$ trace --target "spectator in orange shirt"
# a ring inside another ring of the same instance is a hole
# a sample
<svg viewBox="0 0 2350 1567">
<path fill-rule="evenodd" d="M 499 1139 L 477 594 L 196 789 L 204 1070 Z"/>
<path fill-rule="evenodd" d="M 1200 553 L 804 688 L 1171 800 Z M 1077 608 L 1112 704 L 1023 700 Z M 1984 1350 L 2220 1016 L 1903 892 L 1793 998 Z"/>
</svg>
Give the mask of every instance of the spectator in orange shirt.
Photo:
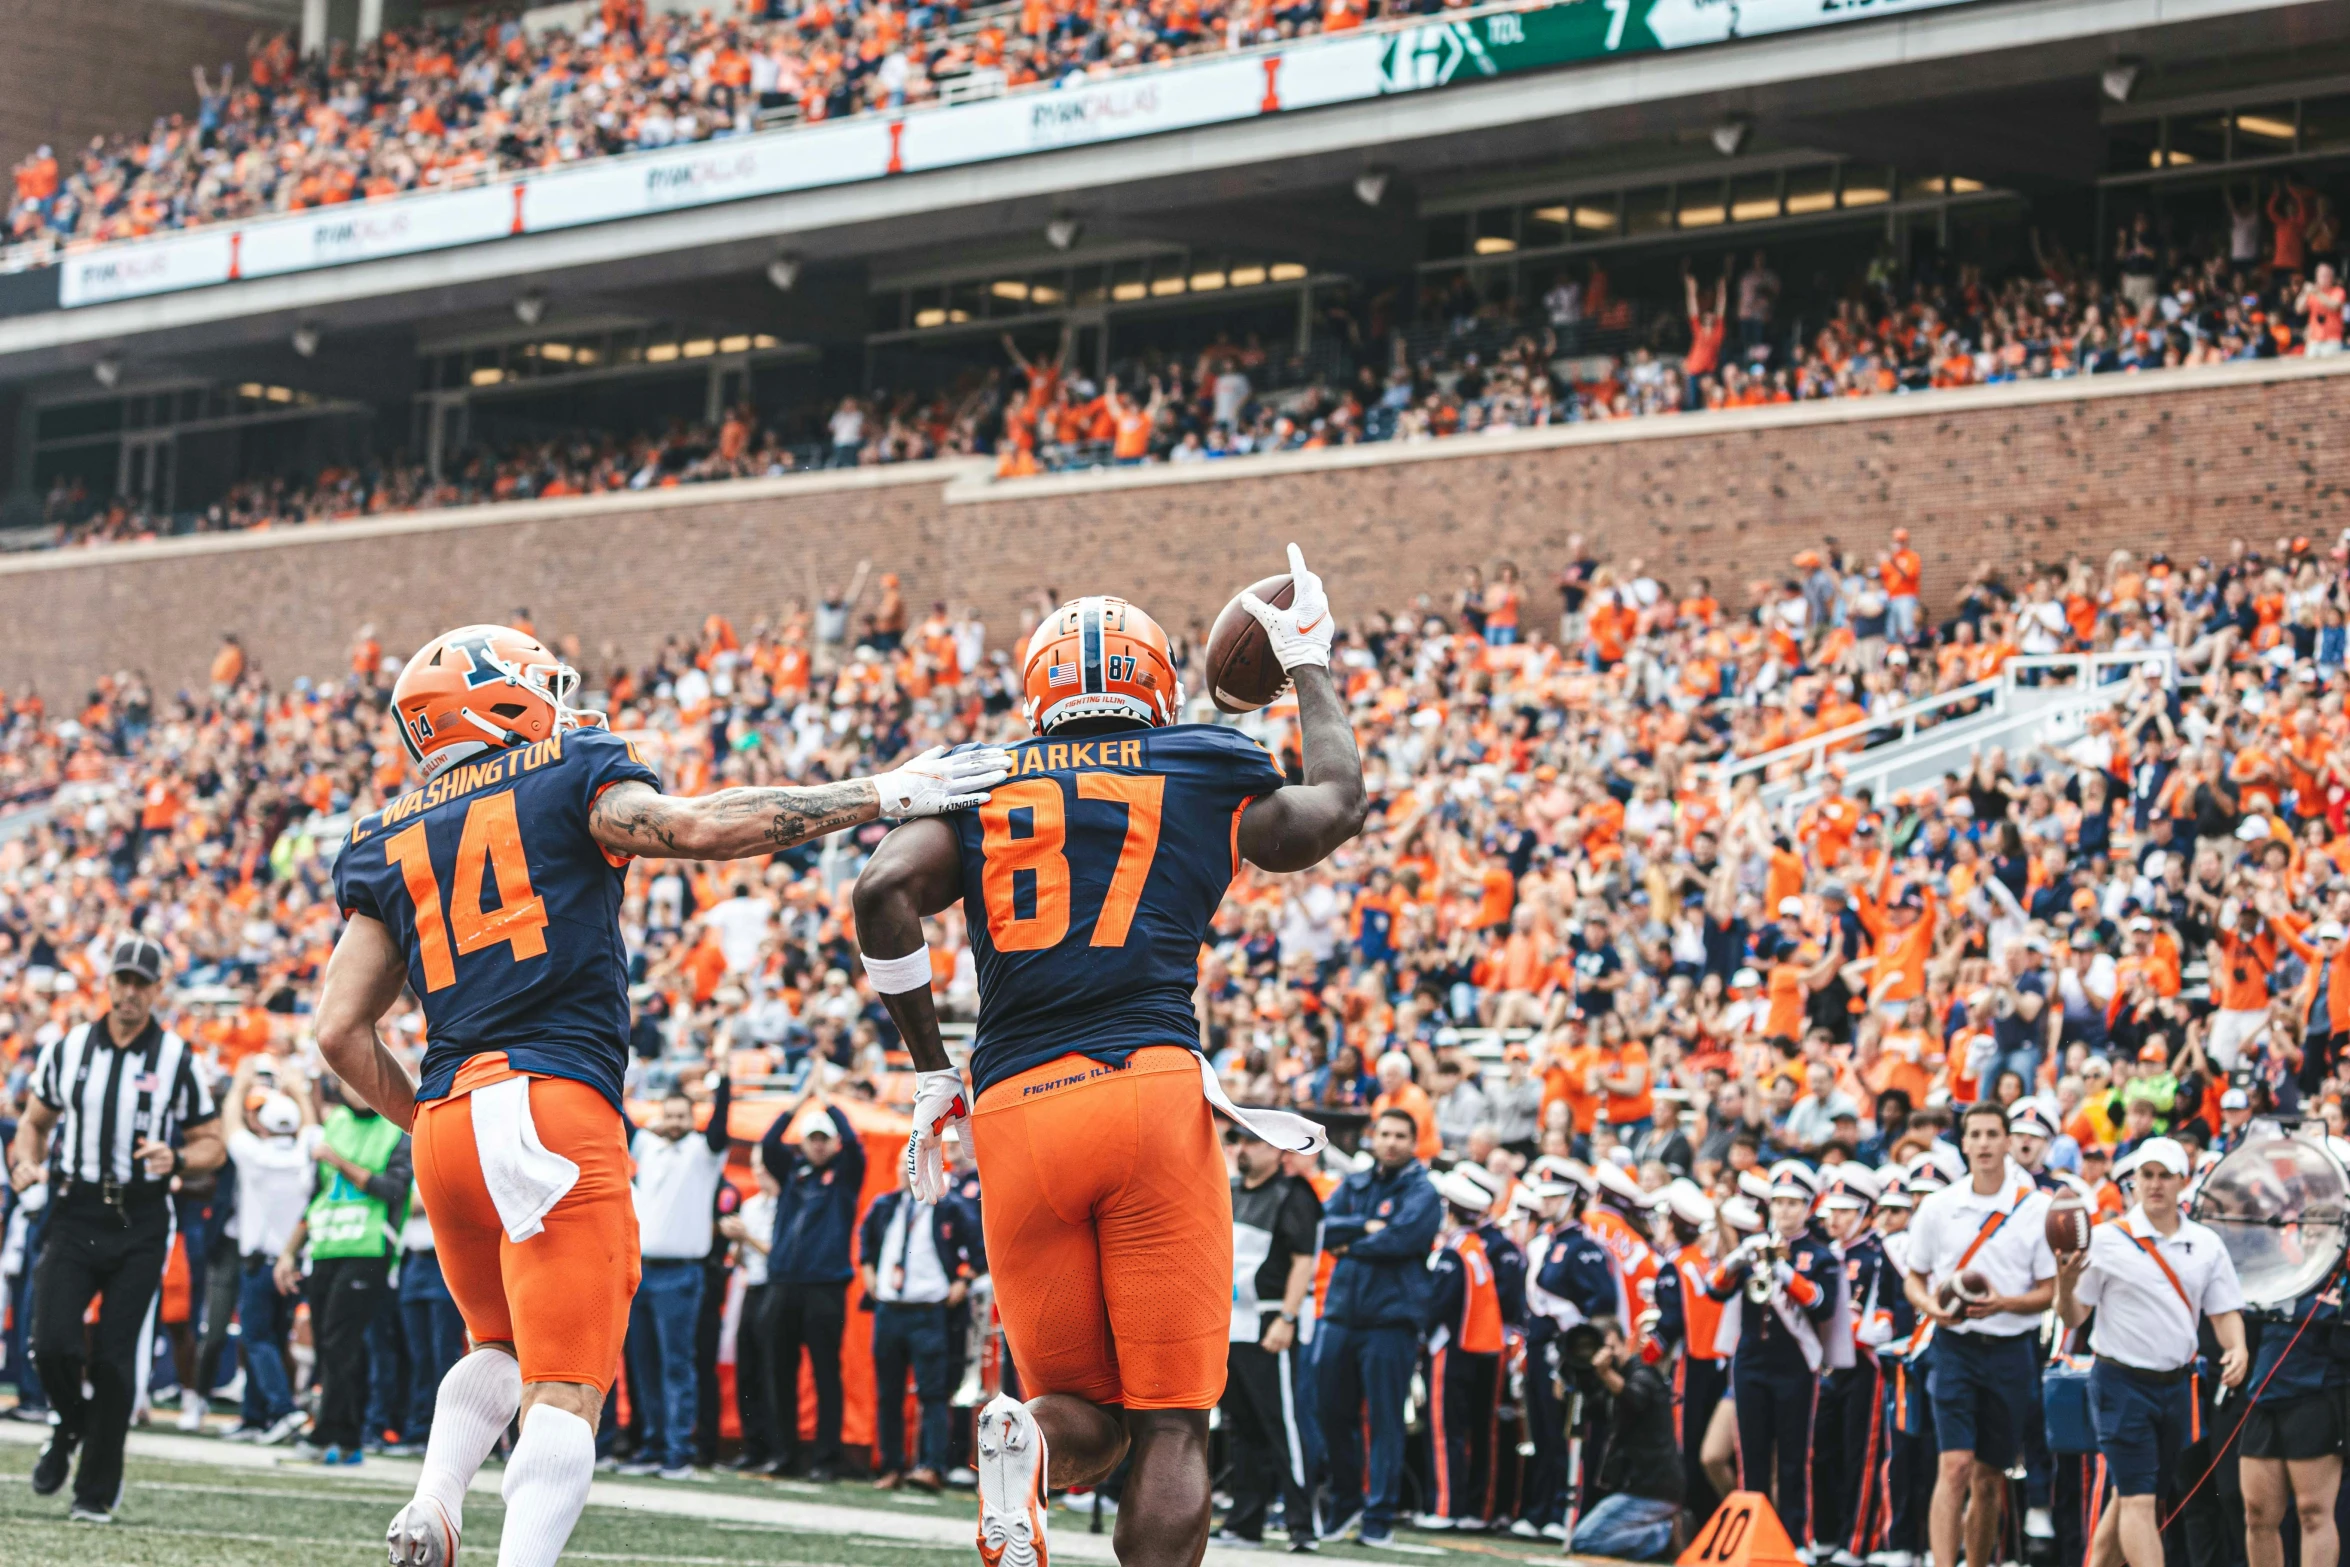
<svg viewBox="0 0 2350 1567">
<path fill-rule="evenodd" d="M 235 687 L 246 669 L 246 657 L 238 637 L 233 634 L 224 634 L 222 645 L 212 661 L 209 674 L 215 700 L 224 700 Z"/>
<path fill-rule="evenodd" d="M 1373 1119 L 1391 1109 L 1411 1116 L 1416 1128 L 1415 1156 L 1424 1162 L 1435 1159 L 1443 1151 L 1433 1106 L 1425 1091 L 1412 1081 L 1412 1059 L 1402 1051 L 1390 1050 L 1380 1057 L 1375 1070 L 1382 1090 L 1372 1106 Z"/>
<path fill-rule="evenodd" d="M 2217 937 L 2209 946 L 2210 988 L 2214 1009 L 2204 1050 L 2209 1060 L 2223 1072 L 2235 1071 L 2243 1046 L 2267 1025 L 2271 996 L 2270 977 L 2279 957 L 2273 906 L 2230 902 L 2222 908 Z"/>
</svg>

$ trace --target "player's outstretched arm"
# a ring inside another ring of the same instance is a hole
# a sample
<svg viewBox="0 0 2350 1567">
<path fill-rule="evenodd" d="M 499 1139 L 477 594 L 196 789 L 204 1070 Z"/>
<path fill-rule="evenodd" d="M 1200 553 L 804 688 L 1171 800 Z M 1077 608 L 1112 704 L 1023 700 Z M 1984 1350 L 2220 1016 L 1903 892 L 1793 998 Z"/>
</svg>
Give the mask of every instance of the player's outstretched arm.
<svg viewBox="0 0 2350 1567">
<path fill-rule="evenodd" d="M 952 829 L 940 821 L 916 821 L 889 832 L 860 873 L 852 897 L 859 951 L 869 960 L 887 961 L 927 953 L 921 919 L 947 909 L 960 895 L 958 850 Z M 881 989 L 885 1007 L 897 1025 L 918 1072 L 942 1071 L 950 1069 L 932 993 L 927 980 L 902 990 Z"/>
<path fill-rule="evenodd" d="M 358 1099 L 404 1130 L 410 1129 L 415 1115 L 414 1081 L 381 1041 L 377 1025 L 397 1000 L 406 978 L 406 966 L 388 931 L 377 919 L 353 914 L 329 959 L 315 1013 L 316 1038 L 326 1064 Z"/>
<path fill-rule="evenodd" d="M 927 817 L 978 804 L 1009 774 L 1009 753 L 990 747 L 951 754 L 937 747 L 891 771 L 872 777 L 807 787 L 738 787 L 699 797 L 670 797 L 641 781 L 629 780 L 604 791 L 590 811 L 590 830 L 599 844 L 612 852 L 653 857 L 731 860 L 787 849 L 823 835 L 883 818 Z"/>
<path fill-rule="evenodd" d="M 1291 606 L 1283 610 L 1246 595 L 1242 602 L 1264 627 L 1275 655 L 1290 676 L 1298 700 L 1306 781 L 1260 797 L 1245 810 L 1239 826 L 1238 847 L 1243 858 L 1269 871 L 1295 871 L 1312 867 L 1360 832 L 1368 809 L 1353 729 L 1328 667 L 1334 625 L 1320 578 L 1306 568 L 1300 549 L 1292 543 L 1288 550 L 1294 587 Z"/>
</svg>

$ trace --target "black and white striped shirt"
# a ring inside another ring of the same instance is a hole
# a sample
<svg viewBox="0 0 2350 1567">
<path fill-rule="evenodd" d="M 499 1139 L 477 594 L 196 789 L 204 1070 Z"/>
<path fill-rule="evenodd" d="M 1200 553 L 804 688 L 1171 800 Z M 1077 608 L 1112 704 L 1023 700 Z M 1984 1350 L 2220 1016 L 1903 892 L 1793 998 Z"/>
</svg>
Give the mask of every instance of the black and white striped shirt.
<svg viewBox="0 0 2350 1567">
<path fill-rule="evenodd" d="M 118 1047 L 104 1019 L 79 1025 L 43 1049 L 36 1063 L 33 1085 L 38 1100 L 61 1116 L 51 1138 L 50 1172 L 54 1182 L 118 1183 L 135 1196 L 167 1186 L 169 1176 L 152 1178 L 132 1155 L 142 1138 L 172 1144 L 182 1129 L 214 1120 L 219 1112 L 188 1043 L 152 1020 L 127 1047 Z"/>
</svg>

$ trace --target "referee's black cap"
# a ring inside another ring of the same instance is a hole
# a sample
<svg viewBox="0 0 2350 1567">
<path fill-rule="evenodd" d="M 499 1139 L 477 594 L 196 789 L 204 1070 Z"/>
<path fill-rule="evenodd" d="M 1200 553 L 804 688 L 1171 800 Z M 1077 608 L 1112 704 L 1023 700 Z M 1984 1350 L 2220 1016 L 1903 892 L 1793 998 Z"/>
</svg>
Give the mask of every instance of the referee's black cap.
<svg viewBox="0 0 2350 1567">
<path fill-rule="evenodd" d="M 134 935 L 121 938 L 113 949 L 110 973 L 131 975 L 148 984 L 161 983 L 167 964 L 166 955 L 160 944 L 147 937 Z"/>
</svg>

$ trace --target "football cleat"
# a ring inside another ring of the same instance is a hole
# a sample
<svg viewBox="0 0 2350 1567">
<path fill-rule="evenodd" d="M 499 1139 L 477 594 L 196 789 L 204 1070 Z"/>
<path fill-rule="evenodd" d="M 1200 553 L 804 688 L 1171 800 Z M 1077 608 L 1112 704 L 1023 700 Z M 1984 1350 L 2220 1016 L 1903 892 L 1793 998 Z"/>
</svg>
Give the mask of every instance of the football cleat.
<svg viewBox="0 0 2350 1567">
<path fill-rule="evenodd" d="M 390 1567 L 454 1567 L 459 1551 L 459 1530 L 437 1501 L 420 1496 L 411 1500 L 396 1514 L 386 1533 Z"/>
<path fill-rule="evenodd" d="M 985 1567 L 1047 1567 L 1045 1508 L 1049 1458 L 1044 1434 L 1024 1404 L 1001 1393 L 980 1412 L 977 1429 L 979 1517 L 977 1547 Z"/>
</svg>

